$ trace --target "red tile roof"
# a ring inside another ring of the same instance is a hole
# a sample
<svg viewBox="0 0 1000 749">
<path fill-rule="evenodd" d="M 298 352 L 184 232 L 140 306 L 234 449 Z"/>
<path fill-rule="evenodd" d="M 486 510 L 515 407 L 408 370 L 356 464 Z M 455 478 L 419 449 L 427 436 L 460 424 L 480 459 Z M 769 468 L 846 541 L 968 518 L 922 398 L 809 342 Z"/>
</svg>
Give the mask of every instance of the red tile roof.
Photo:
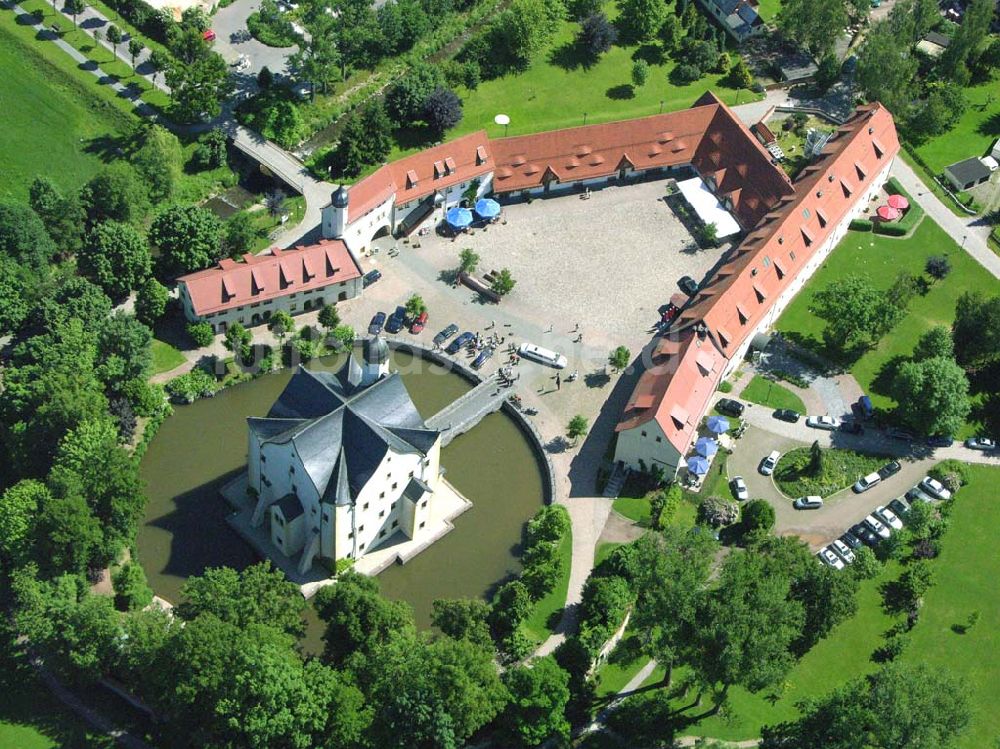
<svg viewBox="0 0 1000 749">
<path fill-rule="evenodd" d="M 186 286 L 195 312 L 198 317 L 299 292 L 322 288 L 332 284 L 359 278 L 363 273 L 342 240 L 324 240 L 317 244 L 282 250 L 274 247 L 269 254 L 246 254 L 241 262 L 229 259 L 222 259 L 216 267 L 183 276 L 177 280 Z"/>
<path fill-rule="evenodd" d="M 548 178 L 566 183 L 610 176 L 626 165 L 639 170 L 693 164 L 703 176 L 714 176 L 721 196 L 729 198 L 737 218 L 744 227 L 750 227 L 781 197 L 792 193 L 791 183 L 784 172 L 728 107 L 712 94 L 703 95 L 690 109 L 631 120 L 599 124 L 494 140 L 493 145 L 497 166 L 494 181 L 495 192 L 508 192 L 541 186 Z"/>
<path fill-rule="evenodd" d="M 724 360 L 733 357 L 769 310 L 847 214 L 874 177 L 897 154 L 899 143 L 891 114 L 878 103 L 858 108 L 853 116 L 833 135 L 819 156 L 794 183 L 794 196 L 785 196 L 762 219 L 703 286 L 675 323 L 675 332 L 683 343 L 661 343 L 658 350 L 664 355 L 672 351 L 673 363 L 664 361 L 642 374 L 617 430 L 629 429 L 655 418 L 674 446 L 683 454 L 689 446 L 693 428 L 681 428 L 669 414 L 676 405 L 697 421 L 704 414 L 715 387 L 706 387 L 693 368 L 699 361 L 691 343 L 704 337 Z"/>
<path fill-rule="evenodd" d="M 397 204 L 424 197 L 442 189 L 477 178 L 493 170 L 494 165 L 490 156 L 490 141 L 485 131 L 478 131 L 389 163 L 348 188 L 350 222 L 379 206 L 395 192 Z"/>
</svg>

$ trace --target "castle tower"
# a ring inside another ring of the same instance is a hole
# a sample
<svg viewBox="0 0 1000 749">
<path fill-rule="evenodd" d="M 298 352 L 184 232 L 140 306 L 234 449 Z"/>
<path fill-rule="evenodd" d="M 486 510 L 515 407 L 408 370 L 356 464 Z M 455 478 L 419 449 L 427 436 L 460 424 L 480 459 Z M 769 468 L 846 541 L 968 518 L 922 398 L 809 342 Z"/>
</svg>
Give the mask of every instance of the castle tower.
<svg viewBox="0 0 1000 749">
<path fill-rule="evenodd" d="M 347 189 L 341 184 L 332 195 L 330 204 L 322 208 L 322 236 L 326 239 L 342 238 L 348 223 L 348 211 L 349 197 Z"/>
<path fill-rule="evenodd" d="M 389 373 L 389 347 L 383 338 L 378 336 L 369 339 L 365 339 L 362 344 L 362 355 L 360 361 L 352 354 L 348 375 L 349 382 L 358 387 L 368 387 Z"/>
</svg>

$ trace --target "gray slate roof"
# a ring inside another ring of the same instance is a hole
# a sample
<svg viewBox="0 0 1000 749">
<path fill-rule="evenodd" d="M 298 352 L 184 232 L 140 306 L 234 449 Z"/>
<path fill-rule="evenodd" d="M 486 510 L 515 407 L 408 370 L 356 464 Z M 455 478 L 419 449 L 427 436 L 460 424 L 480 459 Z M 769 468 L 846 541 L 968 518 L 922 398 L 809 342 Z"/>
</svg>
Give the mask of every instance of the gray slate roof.
<svg viewBox="0 0 1000 749">
<path fill-rule="evenodd" d="M 439 432 L 427 428 L 398 374 L 392 373 L 364 389 L 353 388 L 347 381 L 348 363 L 335 374 L 309 371 L 300 366 L 270 410 L 268 418 L 248 418 L 249 428 L 264 441 L 281 444 L 291 441 L 319 495 L 327 502 L 342 505 L 350 504 L 370 479 L 390 447 L 396 452 L 426 454 L 439 438 Z"/>
<path fill-rule="evenodd" d="M 988 178 L 990 174 L 989 168 L 982 163 L 979 158 L 972 157 L 950 165 L 945 168 L 946 172 L 953 176 L 956 181 L 961 184 L 966 184 Z"/>
</svg>

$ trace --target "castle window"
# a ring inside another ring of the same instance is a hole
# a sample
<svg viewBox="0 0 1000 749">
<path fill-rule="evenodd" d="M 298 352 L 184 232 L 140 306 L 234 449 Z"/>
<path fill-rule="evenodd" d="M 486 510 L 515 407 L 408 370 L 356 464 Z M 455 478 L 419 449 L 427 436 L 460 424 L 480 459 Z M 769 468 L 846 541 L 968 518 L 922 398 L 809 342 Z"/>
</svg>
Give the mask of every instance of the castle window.
<svg viewBox="0 0 1000 749">
<path fill-rule="evenodd" d="M 409 478 L 413 478 L 414 476 L 414 471 L 410 471 L 409 474 Z"/>
<path fill-rule="evenodd" d="M 360 544 L 359 549 L 359 550 L 363 551 L 365 547 L 365 544 Z"/>
<path fill-rule="evenodd" d="M 426 524 L 425 522 L 421 522 L 419 525 L 419 528 L 424 528 Z"/>
<path fill-rule="evenodd" d="M 292 483 L 291 490 L 292 493 L 297 495 L 297 487 L 294 483 L 293 485 Z"/>
<path fill-rule="evenodd" d="M 641 430 L 641 437 L 645 438 L 646 436 L 647 438 L 647 432 L 643 430 L 642 432 Z"/>
<path fill-rule="evenodd" d="M 398 527 L 398 520 L 393 520 L 392 525 L 391 527 L 394 528 Z"/>
<path fill-rule="evenodd" d="M 379 538 L 381 538 L 385 536 L 387 532 L 386 529 L 382 529 L 379 534 Z"/>
<path fill-rule="evenodd" d="M 398 488 L 398 482 L 394 482 L 392 485 L 392 489 L 395 490 Z"/>
<path fill-rule="evenodd" d="M 266 456 L 262 454 L 260 457 L 260 462 L 264 463 L 265 461 L 266 463 Z"/>
<path fill-rule="evenodd" d="M 358 533 L 360 533 L 364 531 L 364 525 L 362 525 L 358 527 Z"/>
<path fill-rule="evenodd" d="M 384 518 L 385 514 L 385 510 L 383 510 L 379 512 L 379 518 Z"/>
<path fill-rule="evenodd" d="M 428 503 L 427 504 L 427 500 L 424 500 L 421 504 L 421 508 L 426 508 Z"/>
<path fill-rule="evenodd" d="M 380 493 L 379 497 L 380 499 L 384 499 L 385 497 L 385 493 L 384 491 Z"/>
<path fill-rule="evenodd" d="M 294 465 L 293 465 L 289 467 L 289 472 L 290 474 L 294 474 L 295 473 L 295 469 Z"/>
<path fill-rule="evenodd" d="M 390 506 L 390 511 L 394 511 L 396 509 L 397 503 L 398 502 L 393 502 Z"/>
<path fill-rule="evenodd" d="M 349 539 L 353 539 L 354 535 L 354 534 L 353 530 L 352 532 L 349 532 L 347 538 Z"/>
<path fill-rule="evenodd" d="M 369 509 L 369 507 L 370 503 L 366 502 L 363 506 L 363 511 L 365 511 Z"/>
</svg>

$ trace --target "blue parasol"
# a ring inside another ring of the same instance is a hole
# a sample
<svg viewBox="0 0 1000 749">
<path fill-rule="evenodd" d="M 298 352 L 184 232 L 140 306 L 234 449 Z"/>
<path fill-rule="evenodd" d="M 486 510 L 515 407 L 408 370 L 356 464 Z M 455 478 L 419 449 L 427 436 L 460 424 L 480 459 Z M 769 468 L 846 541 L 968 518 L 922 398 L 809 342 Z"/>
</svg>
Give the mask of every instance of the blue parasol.
<svg viewBox="0 0 1000 749">
<path fill-rule="evenodd" d="M 717 434 L 721 434 L 727 432 L 730 428 L 730 422 L 725 417 L 719 416 L 710 416 L 707 421 L 707 426 L 710 431 Z"/>
<path fill-rule="evenodd" d="M 701 437 L 696 441 L 695 446 L 696 452 L 700 455 L 709 458 L 713 456 L 717 453 L 719 448 L 718 444 L 714 439 L 707 437 Z"/>
<path fill-rule="evenodd" d="M 693 473 L 697 475 L 705 475 L 709 470 L 710 463 L 705 457 L 698 456 L 687 459 L 687 468 Z"/>
<path fill-rule="evenodd" d="M 480 217 L 488 219 L 494 218 L 500 214 L 501 208 L 498 202 L 492 199 L 486 198 L 482 198 L 477 201 L 475 205 L 475 211 Z"/>
<path fill-rule="evenodd" d="M 447 211 L 446 216 L 447 222 L 453 227 L 459 229 L 463 229 L 469 226 L 474 219 L 470 210 L 466 208 L 455 206 Z"/>
</svg>

